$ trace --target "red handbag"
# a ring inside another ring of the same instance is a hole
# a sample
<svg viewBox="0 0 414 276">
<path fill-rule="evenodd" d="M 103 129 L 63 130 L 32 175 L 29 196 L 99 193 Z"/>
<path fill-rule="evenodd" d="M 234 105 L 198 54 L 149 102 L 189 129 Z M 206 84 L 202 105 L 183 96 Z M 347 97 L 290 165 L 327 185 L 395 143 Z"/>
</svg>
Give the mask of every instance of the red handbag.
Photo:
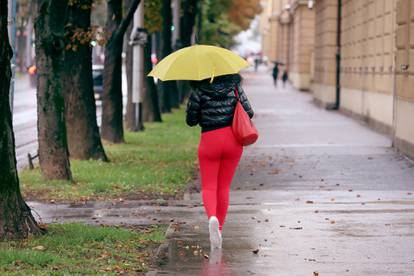
<svg viewBox="0 0 414 276">
<path fill-rule="evenodd" d="M 258 132 L 253 123 L 244 109 L 240 101 L 238 90 L 237 86 L 235 89 L 235 93 L 237 100 L 233 118 L 232 127 L 233 132 L 236 138 L 241 145 L 245 146 L 250 145 L 256 142 L 258 138 Z"/>
</svg>

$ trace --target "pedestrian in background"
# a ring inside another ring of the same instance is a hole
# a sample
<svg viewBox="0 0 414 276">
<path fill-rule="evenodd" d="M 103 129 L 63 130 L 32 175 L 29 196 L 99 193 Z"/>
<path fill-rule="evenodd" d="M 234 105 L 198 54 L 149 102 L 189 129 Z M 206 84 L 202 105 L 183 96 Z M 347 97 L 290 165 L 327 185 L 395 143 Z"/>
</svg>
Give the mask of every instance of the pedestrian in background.
<svg viewBox="0 0 414 276">
<path fill-rule="evenodd" d="M 273 69 L 272 74 L 274 82 L 274 86 L 277 87 L 277 82 L 279 71 L 278 65 L 280 65 L 276 62 Z"/>
<path fill-rule="evenodd" d="M 202 197 L 204 205 L 209 221 L 209 228 L 211 248 L 222 248 L 222 237 L 221 232 L 227 212 L 229 201 L 230 186 L 243 151 L 243 146 L 239 143 L 234 134 L 232 128 L 233 117 L 238 99 L 251 119 L 254 113 L 246 96 L 241 86 L 241 76 L 238 74 L 231 74 L 214 78 L 214 82 L 211 83 L 210 79 L 199 81 L 192 81 L 191 84 L 193 90 L 188 101 L 186 122 L 190 126 L 200 125 L 202 132 L 198 152 L 201 180 Z"/>
<path fill-rule="evenodd" d="M 283 75 L 282 74 L 283 87 L 287 86 L 286 85 L 286 83 L 288 79 L 288 74 L 287 70 L 284 70 Z"/>
</svg>

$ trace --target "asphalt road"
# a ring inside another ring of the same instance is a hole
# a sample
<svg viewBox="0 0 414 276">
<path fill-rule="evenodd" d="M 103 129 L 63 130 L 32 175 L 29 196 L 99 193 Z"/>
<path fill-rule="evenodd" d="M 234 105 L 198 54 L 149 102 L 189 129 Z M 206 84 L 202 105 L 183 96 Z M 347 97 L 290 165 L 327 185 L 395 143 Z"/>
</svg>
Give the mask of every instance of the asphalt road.
<svg viewBox="0 0 414 276">
<path fill-rule="evenodd" d="M 29 80 L 27 76 L 21 76 L 16 79 L 15 84 L 13 119 L 13 123 L 16 145 L 16 156 L 18 169 L 20 170 L 28 166 L 28 153 L 34 155 L 38 152 L 37 131 L 37 115 L 36 88 L 30 86 Z M 96 101 L 97 109 L 97 118 L 98 124 L 100 127 L 102 110 L 101 101 Z M 126 93 L 126 77 L 123 73 L 123 92 Z M 126 97 L 124 94 L 124 105 L 125 107 Z M 35 158 L 34 163 L 39 162 Z"/>
</svg>

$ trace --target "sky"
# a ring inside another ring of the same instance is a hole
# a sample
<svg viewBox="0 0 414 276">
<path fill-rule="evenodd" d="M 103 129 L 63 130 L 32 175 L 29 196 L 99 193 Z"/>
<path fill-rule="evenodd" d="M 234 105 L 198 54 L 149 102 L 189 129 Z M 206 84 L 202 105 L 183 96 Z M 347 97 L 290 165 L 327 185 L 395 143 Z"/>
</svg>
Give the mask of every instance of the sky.
<svg viewBox="0 0 414 276">
<path fill-rule="evenodd" d="M 257 16 L 252 22 L 250 28 L 247 30 L 242 32 L 235 37 L 235 41 L 237 42 L 237 45 L 233 47 L 232 51 L 233 50 L 239 54 L 240 55 L 244 56 L 257 53 L 261 51 L 261 47 L 259 30 L 259 19 Z"/>
</svg>

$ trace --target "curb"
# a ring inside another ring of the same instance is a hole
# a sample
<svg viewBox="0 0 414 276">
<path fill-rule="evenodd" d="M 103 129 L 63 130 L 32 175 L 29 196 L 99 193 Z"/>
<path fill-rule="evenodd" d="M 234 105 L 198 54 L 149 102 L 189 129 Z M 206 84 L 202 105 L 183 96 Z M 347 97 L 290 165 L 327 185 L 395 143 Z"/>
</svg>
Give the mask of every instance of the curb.
<svg viewBox="0 0 414 276">
<path fill-rule="evenodd" d="M 166 261 L 168 257 L 169 242 L 170 244 L 169 238 L 174 232 L 175 231 L 173 227 L 174 223 L 172 222 L 171 222 L 168 227 L 165 233 L 164 238 L 165 236 L 165 241 L 160 244 L 156 252 L 155 256 L 156 264 L 159 265 Z M 158 272 L 158 269 L 154 268 L 153 269 L 149 271 L 144 275 L 147 276 L 156 276 Z"/>
</svg>

